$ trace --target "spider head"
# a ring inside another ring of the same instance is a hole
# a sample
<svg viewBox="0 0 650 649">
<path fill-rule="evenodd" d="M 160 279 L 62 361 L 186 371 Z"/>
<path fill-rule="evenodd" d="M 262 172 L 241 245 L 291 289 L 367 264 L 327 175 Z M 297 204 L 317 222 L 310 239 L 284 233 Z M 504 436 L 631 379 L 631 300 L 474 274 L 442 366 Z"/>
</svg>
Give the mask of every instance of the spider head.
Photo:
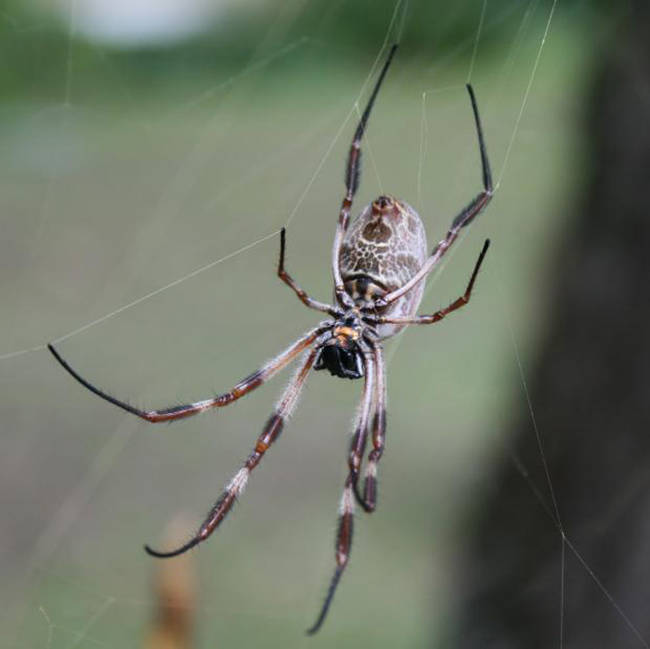
<svg viewBox="0 0 650 649">
<path fill-rule="evenodd" d="M 364 373 L 362 359 L 362 353 L 358 343 L 361 332 L 361 323 L 357 315 L 351 315 L 336 322 L 332 328 L 332 337 L 324 342 L 321 347 L 314 365 L 315 370 L 328 369 L 332 375 L 344 378 L 354 379 L 361 378 Z"/>
</svg>

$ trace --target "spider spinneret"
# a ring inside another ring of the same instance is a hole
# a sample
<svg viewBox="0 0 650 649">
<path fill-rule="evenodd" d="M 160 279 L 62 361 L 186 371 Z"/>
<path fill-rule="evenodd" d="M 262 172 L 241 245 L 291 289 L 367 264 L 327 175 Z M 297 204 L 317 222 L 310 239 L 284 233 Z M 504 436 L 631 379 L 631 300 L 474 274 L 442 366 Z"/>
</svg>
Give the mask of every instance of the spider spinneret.
<svg viewBox="0 0 650 649">
<path fill-rule="evenodd" d="M 356 420 L 348 456 L 349 471 L 344 484 L 336 541 L 335 570 L 317 620 L 307 633 L 316 633 L 324 621 L 340 579 L 348 563 L 351 545 L 355 502 L 366 512 L 374 512 L 377 501 L 377 468 L 384 451 L 386 426 L 386 384 L 382 342 L 409 324 L 434 324 L 469 302 L 474 283 L 489 245 L 486 241 L 475 265 L 465 292 L 448 306 L 430 315 L 415 315 L 424 291 L 424 281 L 459 235 L 487 205 L 493 194 L 492 178 L 473 88 L 467 84 L 478 139 L 482 170 L 483 189 L 453 220 L 445 236 L 428 255 L 424 226 L 417 212 L 405 202 L 383 194 L 369 205 L 350 224 L 350 212 L 360 179 L 361 142 L 374 102 L 398 46 L 393 44 L 357 127 L 349 152 L 345 177 L 346 190 L 340 210 L 332 250 L 332 272 L 334 283 L 334 305 L 312 299 L 284 269 L 286 232 L 281 230 L 278 275 L 307 307 L 329 314 L 330 318 L 309 331 L 274 358 L 221 395 L 192 403 L 155 410 L 139 409 L 101 390 L 74 370 L 52 345 L 47 346 L 57 361 L 77 381 L 101 398 L 126 411 L 152 423 L 175 420 L 229 405 L 263 384 L 302 354 L 303 360 L 266 423 L 252 451 L 207 515 L 198 530 L 185 545 L 167 552 L 160 552 L 145 545 L 146 552 L 157 557 L 173 557 L 186 551 L 207 539 L 223 521 L 266 452 L 278 438 L 286 420 L 292 414 L 310 370 L 327 369 L 334 376 L 351 379 L 364 378 L 361 403 Z M 362 463 L 368 441 L 372 447 L 367 456 L 362 489 L 360 483 Z"/>
</svg>

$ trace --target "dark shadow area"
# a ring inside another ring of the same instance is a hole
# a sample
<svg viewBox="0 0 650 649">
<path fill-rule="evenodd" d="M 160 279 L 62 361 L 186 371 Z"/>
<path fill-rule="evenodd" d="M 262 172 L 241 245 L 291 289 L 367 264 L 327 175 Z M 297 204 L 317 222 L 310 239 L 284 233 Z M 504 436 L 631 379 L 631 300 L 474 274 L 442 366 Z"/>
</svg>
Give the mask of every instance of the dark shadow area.
<svg viewBox="0 0 650 649">
<path fill-rule="evenodd" d="M 650 217 L 646 198 L 650 167 L 650 4 L 638 1 L 617 38 L 619 46 L 602 50 L 586 107 L 587 161 L 593 166 L 576 219 L 570 220 L 562 248 L 548 268 L 554 277 L 548 323 L 535 368 L 530 373 L 530 395 L 557 504 L 556 509 L 524 396 L 509 455 L 507 451 L 480 506 L 464 574 L 459 639 L 453 646 L 468 648 L 616 647 L 620 649 L 646 646 L 650 635 L 650 573 L 648 512 L 650 508 L 650 424 L 649 375 L 650 359 L 648 279 L 650 275 Z M 566 532 L 565 569 L 562 577 L 562 528 Z M 581 562 L 580 556 L 608 591 L 607 595 Z"/>
</svg>

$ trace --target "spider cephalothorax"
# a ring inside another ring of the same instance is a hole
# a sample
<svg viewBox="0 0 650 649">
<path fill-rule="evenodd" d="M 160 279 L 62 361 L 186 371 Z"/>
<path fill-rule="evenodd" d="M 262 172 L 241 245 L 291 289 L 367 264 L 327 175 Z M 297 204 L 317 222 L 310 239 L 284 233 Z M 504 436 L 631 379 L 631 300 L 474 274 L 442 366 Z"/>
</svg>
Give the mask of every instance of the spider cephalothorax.
<svg viewBox="0 0 650 649">
<path fill-rule="evenodd" d="M 314 370 L 328 369 L 332 375 L 343 378 L 354 379 L 360 378 L 364 375 L 363 348 L 361 342 L 364 326 L 360 318 L 359 311 L 355 310 L 331 326 L 331 337 L 323 342 L 320 348 L 314 364 Z"/>
<path fill-rule="evenodd" d="M 105 400 L 149 422 L 173 421 L 230 404 L 266 382 L 302 353 L 303 359 L 245 462 L 229 483 L 193 537 L 185 545 L 168 552 L 159 552 L 145 546 L 148 553 L 158 557 L 171 557 L 183 553 L 208 538 L 229 512 L 265 453 L 276 440 L 295 406 L 310 369 L 328 369 L 332 375 L 348 379 L 364 378 L 362 400 L 357 416 L 348 457 L 348 471 L 342 496 L 336 546 L 336 568 L 320 613 L 309 633 L 315 633 L 323 623 L 341 576 L 349 560 L 355 501 L 367 512 L 375 511 L 377 496 L 377 467 L 384 450 L 386 423 L 386 386 L 382 342 L 408 324 L 432 324 L 468 303 L 477 274 L 489 244 L 485 242 L 464 294 L 445 308 L 430 315 L 416 315 L 426 278 L 465 227 L 482 211 L 492 197 L 492 180 L 473 89 L 467 85 L 474 116 L 482 165 L 483 190 L 453 219 L 447 234 L 428 255 L 424 227 L 418 214 L 405 202 L 383 194 L 369 205 L 350 224 L 350 212 L 360 177 L 361 142 L 371 110 L 396 49 L 393 45 L 358 125 L 350 148 L 345 179 L 346 191 L 340 210 L 332 251 L 332 271 L 334 283 L 334 304 L 326 304 L 310 297 L 284 269 L 286 234 L 282 228 L 278 274 L 307 307 L 329 314 L 329 319 L 322 322 L 270 361 L 221 395 L 184 405 L 154 410 L 139 409 L 106 393 L 79 375 L 50 344 L 49 349 L 61 365 L 80 383 Z M 363 458 L 368 441 L 373 445 L 367 457 L 362 489 L 359 485 Z"/>
</svg>

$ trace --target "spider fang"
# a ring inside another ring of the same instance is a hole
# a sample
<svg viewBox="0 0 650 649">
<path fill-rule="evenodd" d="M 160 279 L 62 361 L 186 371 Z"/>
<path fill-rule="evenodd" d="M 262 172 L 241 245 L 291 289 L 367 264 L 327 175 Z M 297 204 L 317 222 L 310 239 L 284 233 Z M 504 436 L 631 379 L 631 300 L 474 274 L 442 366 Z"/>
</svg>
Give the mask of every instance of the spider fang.
<svg viewBox="0 0 650 649">
<path fill-rule="evenodd" d="M 332 338 L 322 346 L 314 366 L 315 370 L 328 369 L 332 375 L 342 378 L 355 379 L 361 378 L 364 374 L 363 364 L 361 351 L 356 341 L 359 333 L 355 332 L 356 338 L 343 334 L 336 335 L 336 328 Z"/>
</svg>

